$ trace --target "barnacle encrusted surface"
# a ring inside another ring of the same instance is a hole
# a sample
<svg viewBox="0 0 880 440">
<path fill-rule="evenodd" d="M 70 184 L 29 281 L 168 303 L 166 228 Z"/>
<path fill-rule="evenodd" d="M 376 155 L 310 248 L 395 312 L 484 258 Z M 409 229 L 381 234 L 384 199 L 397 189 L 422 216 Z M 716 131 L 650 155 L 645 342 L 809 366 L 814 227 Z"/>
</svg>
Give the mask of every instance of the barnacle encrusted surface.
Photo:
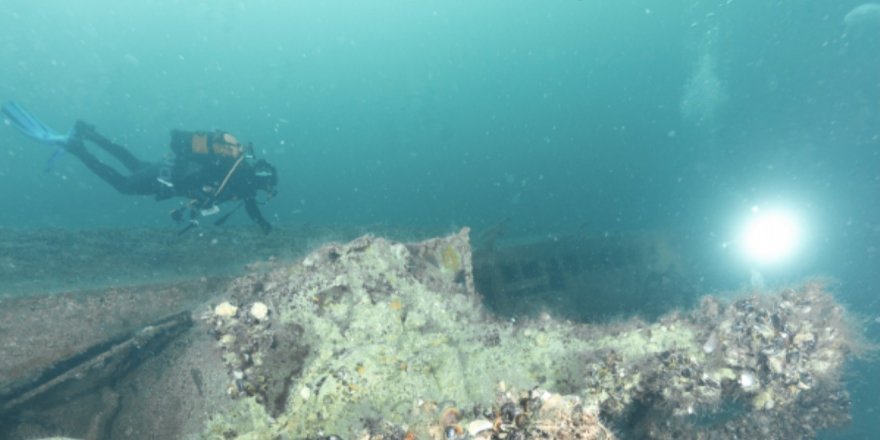
<svg viewBox="0 0 880 440">
<path fill-rule="evenodd" d="M 647 438 L 673 438 L 707 432 L 720 438 L 744 438 L 768 428 L 781 438 L 808 437 L 823 428 L 846 422 L 849 400 L 840 383 L 840 369 L 853 343 L 843 311 L 817 282 L 779 292 L 760 292 L 730 302 L 708 297 L 691 313 L 673 313 L 651 324 L 634 319 L 605 325 L 576 324 L 547 317 L 522 322 L 500 321 L 483 310 L 474 288 L 467 229 L 449 237 L 408 244 L 367 236 L 346 244 L 326 244 L 293 265 L 279 266 L 238 279 L 222 299 L 237 309 L 232 314 L 206 309 L 203 325 L 215 336 L 229 371 L 229 395 L 241 399 L 235 410 L 215 416 L 203 432 L 206 438 L 304 438 L 337 435 L 344 439 L 465 436 L 467 426 L 478 426 L 504 413 L 498 403 L 505 390 L 537 390 L 578 402 L 566 414 L 566 420 L 605 420 L 621 430 Z M 553 430 L 546 419 L 523 417 L 516 436 L 537 436 L 538 429 Z M 456 426 L 444 426 L 444 408 L 457 408 Z M 260 320 L 248 312 L 258 302 L 268 309 Z M 486 436 L 501 435 L 505 424 L 498 422 Z M 604 428 L 589 431 L 609 435 Z M 798 419 L 807 410 L 812 417 Z"/>
</svg>

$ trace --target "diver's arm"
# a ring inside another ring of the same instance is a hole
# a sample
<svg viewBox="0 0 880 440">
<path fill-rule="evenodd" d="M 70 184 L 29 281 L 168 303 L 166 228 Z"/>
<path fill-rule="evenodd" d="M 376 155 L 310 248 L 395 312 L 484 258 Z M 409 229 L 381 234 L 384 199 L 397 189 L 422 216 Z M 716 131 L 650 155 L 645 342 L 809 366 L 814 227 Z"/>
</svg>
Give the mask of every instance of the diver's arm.
<svg viewBox="0 0 880 440">
<path fill-rule="evenodd" d="M 272 231 L 272 226 L 262 215 L 256 202 L 255 198 L 247 198 L 244 202 L 246 211 L 251 220 L 254 222 L 260 227 L 264 234 L 268 234 Z"/>
</svg>

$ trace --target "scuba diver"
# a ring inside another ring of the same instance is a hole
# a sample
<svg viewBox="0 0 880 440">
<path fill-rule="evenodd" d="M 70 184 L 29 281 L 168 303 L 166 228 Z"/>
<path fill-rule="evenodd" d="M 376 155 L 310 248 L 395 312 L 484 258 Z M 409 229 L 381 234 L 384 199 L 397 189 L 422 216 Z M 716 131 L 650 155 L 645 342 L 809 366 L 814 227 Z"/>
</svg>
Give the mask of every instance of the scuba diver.
<svg viewBox="0 0 880 440">
<path fill-rule="evenodd" d="M 181 233 L 199 225 L 199 218 L 219 213 L 222 202 L 239 201 L 238 205 L 214 222 L 218 226 L 243 205 L 249 217 L 267 235 L 273 228 L 258 209 L 257 191 L 265 191 L 270 199 L 276 194 L 277 176 L 276 169 L 263 159 L 254 161 L 252 145 L 243 146 L 233 135 L 220 131 L 211 132 L 171 130 L 171 147 L 173 154 L 160 162 L 146 162 L 137 158 L 124 147 L 113 142 L 96 131 L 94 126 L 78 120 L 69 134 L 64 135 L 57 133 L 15 102 L 7 102 L 1 108 L 11 125 L 38 142 L 59 147 L 47 163 L 49 167 L 65 152 L 75 155 L 86 167 L 121 193 L 133 195 L 152 195 L 158 200 L 180 197 L 188 198 L 188 202 L 170 213 L 176 222 L 183 222 L 188 213 L 188 223 Z M 87 150 L 86 142 L 92 143 L 107 152 L 124 166 L 129 174 L 125 175 L 100 160 Z"/>
</svg>

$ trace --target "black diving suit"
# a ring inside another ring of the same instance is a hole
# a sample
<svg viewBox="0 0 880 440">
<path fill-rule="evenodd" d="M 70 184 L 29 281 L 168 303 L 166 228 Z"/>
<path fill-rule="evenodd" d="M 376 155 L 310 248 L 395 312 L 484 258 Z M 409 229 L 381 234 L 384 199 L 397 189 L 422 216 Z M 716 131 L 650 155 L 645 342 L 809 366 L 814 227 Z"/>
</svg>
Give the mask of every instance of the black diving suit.
<svg viewBox="0 0 880 440">
<path fill-rule="evenodd" d="M 139 195 L 153 195 L 158 201 L 174 197 L 183 197 L 189 200 L 185 207 L 190 211 L 191 221 L 195 222 L 200 215 L 207 215 L 218 211 L 221 203 L 229 201 L 242 201 L 249 217 L 265 233 L 270 233 L 272 226 L 261 214 L 256 198 L 258 190 L 266 191 L 270 197 L 274 195 L 277 178 L 275 168 L 262 160 L 251 163 L 246 152 L 233 136 L 219 131 L 211 133 L 172 130 L 171 146 L 174 153 L 174 157 L 158 162 L 148 162 L 140 160 L 124 147 L 113 142 L 96 131 L 92 126 L 79 121 L 66 147 L 67 151 L 74 155 L 88 168 L 122 194 Z M 102 161 L 88 151 L 85 145 L 86 141 L 93 143 L 118 160 L 130 173 L 125 175 Z M 183 209 L 171 212 L 176 221 L 182 219 Z"/>
</svg>

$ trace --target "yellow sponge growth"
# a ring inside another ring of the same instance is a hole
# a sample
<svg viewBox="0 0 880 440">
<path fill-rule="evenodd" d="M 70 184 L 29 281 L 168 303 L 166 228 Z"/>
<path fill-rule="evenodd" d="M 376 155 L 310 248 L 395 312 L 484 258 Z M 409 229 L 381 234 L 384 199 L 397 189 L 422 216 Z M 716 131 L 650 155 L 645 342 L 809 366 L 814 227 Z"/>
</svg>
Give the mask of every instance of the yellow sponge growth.
<svg viewBox="0 0 880 440">
<path fill-rule="evenodd" d="M 443 268 L 449 271 L 453 271 L 454 272 L 460 270 L 461 266 L 461 257 L 458 251 L 451 245 L 447 245 L 441 253 L 442 259 Z"/>
</svg>

